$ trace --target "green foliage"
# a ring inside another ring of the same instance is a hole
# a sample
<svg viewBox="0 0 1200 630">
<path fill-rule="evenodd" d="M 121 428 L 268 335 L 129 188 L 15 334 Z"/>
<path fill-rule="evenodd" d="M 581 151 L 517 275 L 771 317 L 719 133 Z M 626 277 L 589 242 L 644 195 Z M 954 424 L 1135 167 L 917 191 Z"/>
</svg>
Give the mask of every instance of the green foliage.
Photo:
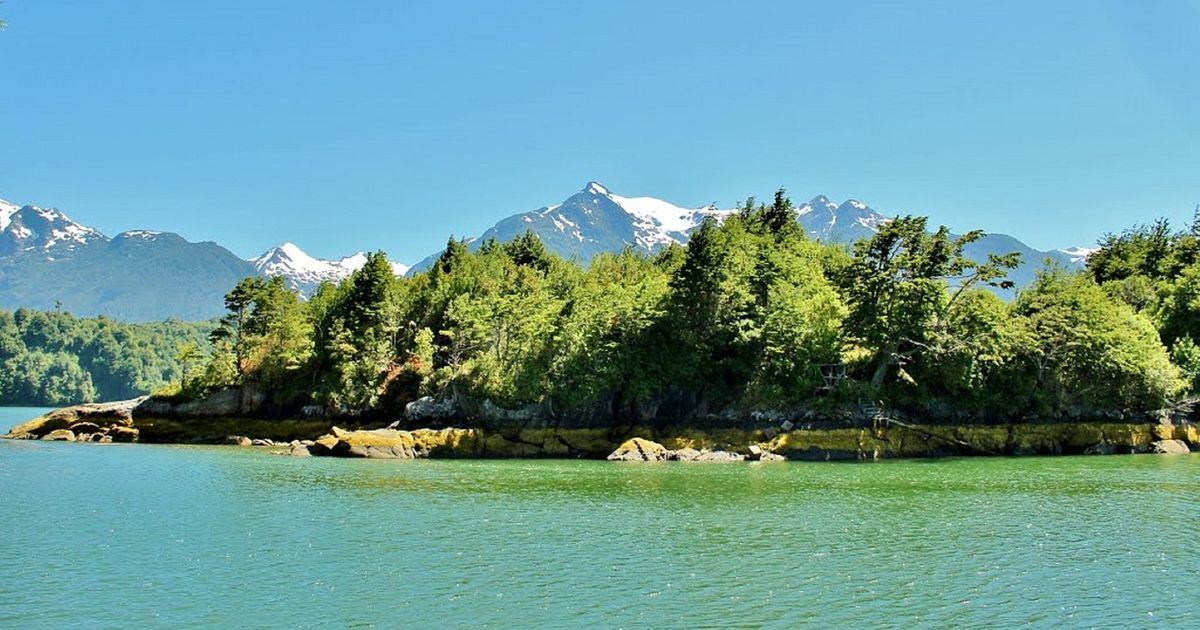
<svg viewBox="0 0 1200 630">
<path fill-rule="evenodd" d="M 1178 368 L 1172 364 L 1151 321 L 1126 304 L 1113 300 L 1088 277 L 1052 270 L 1040 274 L 1034 285 L 1019 296 L 1014 312 L 1022 317 L 1033 338 L 1030 359 L 1035 367 L 1030 380 L 1040 411 L 1061 412 L 1075 405 L 1101 406 L 1119 408 L 1157 408 L 1181 391 L 1183 383 Z"/>
<path fill-rule="evenodd" d="M 898 217 L 852 250 L 809 240 L 794 221 L 794 208 L 781 189 L 768 206 L 749 200 L 722 224 L 708 219 L 695 230 L 686 246 L 672 245 L 649 257 L 630 251 L 595 256 L 587 269 L 549 253 L 533 232 L 503 243 L 491 239 L 474 252 L 454 238 L 428 272 L 396 279 L 383 253 L 371 254 L 365 266 L 339 285 L 324 285 L 302 304 L 277 281 L 246 279 L 227 295 L 228 312 L 213 337 L 215 344 L 204 369 L 191 369 L 194 353 L 183 347 L 176 358 L 189 369 L 192 390 L 242 382 L 263 385 L 282 403 L 315 402 L 336 413 L 394 415 L 418 395 L 441 396 L 513 409 L 534 403 L 550 413 L 619 425 L 674 420 L 727 410 L 786 409 L 836 406 L 859 396 L 879 397 L 915 412 L 950 409 L 992 415 L 1069 412 L 1075 409 L 1140 408 L 1161 405 L 1179 393 L 1183 379 L 1158 338 L 1155 321 L 1190 331 L 1200 282 L 1189 275 L 1108 277 L 1103 289 L 1086 274 L 1048 271 L 1015 303 L 1007 303 L 981 287 L 1012 288 L 1005 274 L 1019 262 L 1016 254 L 972 260 L 963 253 L 982 233 L 953 237 L 945 227 L 930 233 L 924 218 Z M 1189 340 L 1177 342 L 1173 354 L 1194 381 L 1200 354 Z M 838 373 L 844 363 L 853 382 L 824 389 L 823 365 Z M 1168 238 L 1173 252 L 1151 266 L 1171 270 L 1184 251 Z M 1129 269 L 1148 268 L 1142 256 L 1100 254 L 1097 260 L 1136 260 Z M 0 350 L 12 343 L 0 334 Z"/>
<path fill-rule="evenodd" d="M 870 383 L 877 388 L 883 387 L 894 367 L 898 377 L 910 383 L 915 382 L 909 364 L 928 362 L 937 355 L 953 351 L 962 341 L 949 327 L 964 294 L 973 287 L 987 285 L 1008 289 L 1013 283 L 1004 279 L 1005 273 L 1019 263 L 1018 255 L 992 256 L 985 262 L 970 260 L 963 253 L 964 247 L 984 236 L 977 230 L 953 239 L 945 226 L 928 233 L 924 217 L 900 217 L 881 226 L 873 238 L 856 244 L 853 262 L 843 270 L 842 285 L 850 305 L 848 328 L 854 332 L 855 342 L 873 354 Z"/>
<path fill-rule="evenodd" d="M 180 346 L 189 344 L 200 353 L 208 348 L 207 335 L 213 324 L 170 321 L 144 324 L 127 324 L 104 318 L 77 318 L 61 310 L 46 312 L 19 309 L 14 312 L 0 311 L 0 404 L 58 405 L 99 400 L 118 400 L 145 394 L 182 377 L 184 365 L 177 355 Z"/>
</svg>

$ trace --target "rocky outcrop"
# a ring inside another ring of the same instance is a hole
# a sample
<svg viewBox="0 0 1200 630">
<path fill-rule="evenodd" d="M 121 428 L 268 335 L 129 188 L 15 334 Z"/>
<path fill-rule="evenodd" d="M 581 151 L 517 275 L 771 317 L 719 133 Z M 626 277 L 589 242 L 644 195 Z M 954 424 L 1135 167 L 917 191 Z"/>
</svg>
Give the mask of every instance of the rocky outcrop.
<svg viewBox="0 0 1200 630">
<path fill-rule="evenodd" d="M 741 462 L 747 459 L 746 455 L 721 449 L 710 450 L 706 448 L 700 449 L 689 447 L 672 450 L 662 444 L 641 438 L 637 437 L 625 441 L 606 458 L 610 461 L 626 461 L 641 462 L 664 461 L 699 462 Z M 760 459 L 768 453 L 757 445 L 750 445 L 754 459 Z M 763 461 L 769 461 L 775 458 L 786 459 L 781 456 L 770 453 L 771 457 Z"/>
<path fill-rule="evenodd" d="M 1175 439 L 1153 441 L 1148 448 L 1148 453 L 1163 454 L 1186 454 L 1190 453 L 1190 449 L 1184 441 Z"/>
<path fill-rule="evenodd" d="M 331 428 L 331 433 L 316 440 L 308 449 L 311 454 L 316 455 L 386 459 L 412 459 L 416 457 L 416 443 L 411 433 L 392 429 L 349 431 L 335 427 Z"/>
<path fill-rule="evenodd" d="M 452 398 L 439 400 L 432 397 L 426 396 L 408 403 L 405 407 L 405 415 L 412 423 L 437 423 L 452 420 L 461 415 L 459 407 Z"/>
<path fill-rule="evenodd" d="M 624 442 L 605 458 L 610 461 L 635 461 L 640 462 L 665 461 L 674 453 L 661 444 L 641 438 L 634 437 Z"/>
<path fill-rule="evenodd" d="M 73 406 L 55 410 L 12 428 L 3 437 L 11 439 L 39 439 L 57 441 L 92 441 L 96 442 L 117 441 L 114 436 L 130 430 L 133 423 L 132 410 L 145 399 L 135 399 L 113 403 L 92 403 Z"/>
<path fill-rule="evenodd" d="M 146 398 L 136 407 L 136 415 L 151 417 L 173 418 L 188 417 L 196 418 L 203 417 L 253 417 L 263 408 L 267 400 L 265 393 L 252 386 L 222 388 L 212 392 L 200 399 L 184 401 L 178 401 L 162 398 Z"/>
</svg>

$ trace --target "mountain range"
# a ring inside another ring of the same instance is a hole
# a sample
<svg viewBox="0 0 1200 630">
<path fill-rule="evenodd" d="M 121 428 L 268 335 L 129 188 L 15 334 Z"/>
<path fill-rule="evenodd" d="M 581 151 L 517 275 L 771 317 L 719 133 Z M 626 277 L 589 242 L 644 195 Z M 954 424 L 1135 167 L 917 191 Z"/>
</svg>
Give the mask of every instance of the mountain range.
<svg viewBox="0 0 1200 630">
<path fill-rule="evenodd" d="M 78 315 L 102 315 L 128 321 L 147 321 L 171 318 L 195 320 L 213 318 L 224 311 L 223 296 L 243 277 L 280 275 L 300 294 L 309 295 L 322 281 L 340 281 L 365 263 L 366 254 L 358 253 L 333 262 L 310 257 L 294 244 L 285 243 L 247 261 L 214 242 L 190 242 L 174 233 L 145 230 L 126 231 L 109 238 L 100 231 L 77 222 L 59 210 L 28 205 L 20 206 L 0 200 L 0 309 L 25 307 L 44 310 L 60 307 Z M 398 275 L 408 270 L 406 266 L 394 265 Z"/>
<path fill-rule="evenodd" d="M 303 296 L 310 295 L 322 282 L 342 280 L 364 264 L 367 257 L 361 252 L 336 260 L 322 260 L 309 255 L 293 243 L 285 242 L 247 261 L 214 242 L 191 242 L 174 233 L 145 230 L 126 231 L 110 238 L 100 231 L 77 222 L 58 209 L 14 204 L 0 200 L 0 309 L 62 307 L 78 315 L 103 315 L 128 321 L 209 319 L 223 313 L 223 295 L 245 276 L 280 276 Z M 509 240 L 529 230 L 541 238 L 551 252 L 586 263 L 595 255 L 630 247 L 649 254 L 674 243 L 684 243 L 706 217 L 722 220 L 734 211 L 710 206 L 686 208 L 652 197 L 625 197 L 594 181 L 559 203 L 506 217 L 467 243 L 475 250 L 488 239 Z M 796 219 L 810 236 L 827 242 L 848 243 L 871 236 L 889 217 L 854 199 L 835 203 L 823 195 L 796 206 Z M 969 246 L 968 255 L 980 260 L 990 253 L 1021 252 L 1023 263 L 1009 275 L 1020 286 L 1029 282 L 1047 257 L 1068 266 L 1079 266 L 1089 250 L 1080 248 L 1040 252 L 1005 234 L 989 234 Z M 441 252 L 430 255 L 411 267 L 393 262 L 396 275 L 425 270 Z"/>
<path fill-rule="evenodd" d="M 596 253 L 618 251 L 627 246 L 646 253 L 652 253 L 672 243 L 686 243 L 690 234 L 709 216 L 721 221 L 736 210 L 712 207 L 684 208 L 652 197 L 624 197 L 593 181 L 561 203 L 510 216 L 500 221 L 477 237 L 467 240 L 470 249 L 477 249 L 490 238 L 505 242 L 529 230 L 537 234 L 551 251 L 586 264 Z M 871 236 L 890 217 L 853 198 L 836 204 L 822 194 L 795 206 L 796 219 L 810 237 L 827 242 L 848 244 Z M 1031 248 L 1014 237 L 1002 234 L 988 234 L 966 247 L 966 253 L 975 260 L 985 260 L 989 253 L 1001 254 L 1015 251 L 1021 253 L 1022 263 L 1008 274 L 1018 287 L 1030 283 L 1047 258 L 1071 268 L 1080 266 L 1089 249 L 1076 247 L 1062 250 L 1042 251 Z M 437 260 L 440 251 L 412 266 L 410 273 L 425 270 Z M 1000 292 L 1007 297 L 1012 292 Z"/>
</svg>

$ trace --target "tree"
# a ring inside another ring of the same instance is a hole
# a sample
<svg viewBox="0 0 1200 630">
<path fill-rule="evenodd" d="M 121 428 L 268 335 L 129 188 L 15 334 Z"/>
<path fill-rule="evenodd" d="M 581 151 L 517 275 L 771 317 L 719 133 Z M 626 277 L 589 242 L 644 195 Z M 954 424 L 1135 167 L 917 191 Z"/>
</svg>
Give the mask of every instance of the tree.
<svg viewBox="0 0 1200 630">
<path fill-rule="evenodd" d="M 185 342 L 180 344 L 175 359 L 181 366 L 181 389 L 187 390 L 189 373 L 194 364 L 203 358 L 203 354 L 195 342 Z"/>
<path fill-rule="evenodd" d="M 1181 391 L 1183 385 L 1179 370 L 1171 362 L 1152 323 L 1129 306 L 1111 298 L 1088 277 L 1058 269 L 1051 269 L 1039 274 L 1033 286 L 1021 293 L 1013 311 L 1022 318 L 1034 342 L 1029 358 L 1034 370 L 1027 380 L 1032 397 L 1041 413 L 1061 413 L 1076 404 L 1092 407 L 1153 409 L 1162 406 Z"/>
<path fill-rule="evenodd" d="M 854 258 L 843 274 L 842 284 L 850 305 L 847 329 L 872 356 L 871 385 L 880 389 L 893 367 L 903 379 L 912 380 L 904 365 L 925 353 L 940 352 L 961 341 L 947 334 L 946 325 L 965 291 L 977 285 L 1011 289 L 1014 283 L 1005 279 L 1006 272 L 1019 264 L 1019 254 L 993 255 L 985 262 L 972 261 L 963 254 L 964 247 L 984 236 L 981 231 L 973 231 L 954 239 L 944 225 L 932 234 L 926 231 L 926 218 L 906 216 L 884 223 L 870 240 L 858 242 L 854 248 Z"/>
<path fill-rule="evenodd" d="M 227 347 L 233 360 L 234 373 L 239 382 L 243 379 L 248 369 L 250 346 L 248 337 L 247 324 L 251 316 L 254 302 L 266 288 L 266 280 L 259 277 L 248 277 L 239 282 L 225 297 L 225 305 L 228 313 L 219 320 L 219 324 L 210 337 L 213 344 Z M 214 357 L 225 356 L 225 352 L 214 354 Z"/>
</svg>

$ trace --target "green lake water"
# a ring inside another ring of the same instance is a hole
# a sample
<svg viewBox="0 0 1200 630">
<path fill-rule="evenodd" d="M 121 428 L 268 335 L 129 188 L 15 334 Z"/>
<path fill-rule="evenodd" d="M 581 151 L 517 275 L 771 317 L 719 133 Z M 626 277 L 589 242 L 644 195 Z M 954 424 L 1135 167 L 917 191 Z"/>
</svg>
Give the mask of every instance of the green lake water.
<svg viewBox="0 0 1200 630">
<path fill-rule="evenodd" d="M 1200 514 L 1200 455 L 966 459 L 867 463 L 705 464 L 621 464 L 587 461 L 393 461 L 282 457 L 252 448 L 77 444 L 0 441 L 0 526 L 5 546 L 0 567 L 0 627 L 527 627 L 924 626 L 1197 627 L 1200 623 L 1200 562 L 1194 558 Z M 38 410 L 0 409 L 0 425 L 5 429 Z"/>
</svg>

